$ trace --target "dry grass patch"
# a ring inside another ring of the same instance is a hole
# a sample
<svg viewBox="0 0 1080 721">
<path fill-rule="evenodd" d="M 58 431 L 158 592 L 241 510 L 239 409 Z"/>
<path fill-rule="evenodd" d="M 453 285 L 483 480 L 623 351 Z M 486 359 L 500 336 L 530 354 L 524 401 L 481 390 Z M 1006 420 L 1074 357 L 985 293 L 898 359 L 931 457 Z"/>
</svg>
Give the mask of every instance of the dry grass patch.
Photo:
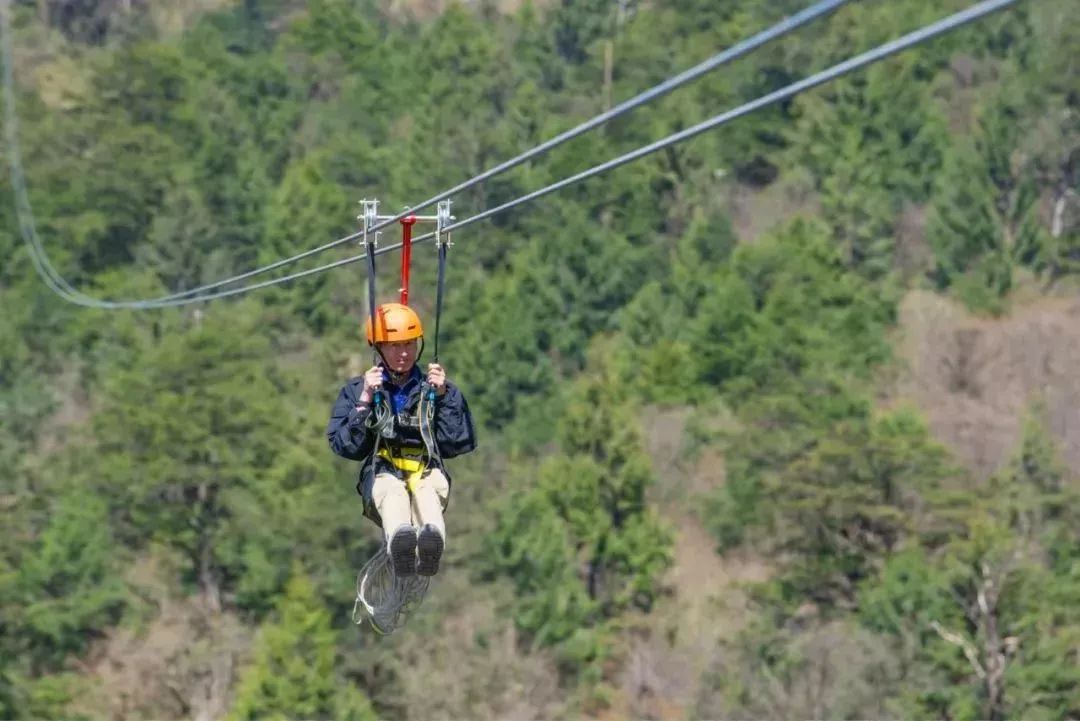
<svg viewBox="0 0 1080 721">
<path fill-rule="evenodd" d="M 621 665 L 614 679 L 619 692 L 606 718 L 684 719 L 692 715 L 697 700 L 704 692 L 705 676 L 723 639 L 733 637 L 748 622 L 751 613 L 744 585 L 768 580 L 772 569 L 759 557 L 732 552 L 722 556 L 716 553 L 716 541 L 703 526 L 697 510 L 704 495 L 724 485 L 724 458 L 717 448 L 707 446 L 692 456 L 685 452 L 687 425 L 694 412 L 692 408 L 647 409 L 642 418 L 646 449 L 652 461 L 657 482 L 650 490 L 650 501 L 674 532 L 673 564 L 662 581 L 669 594 L 660 599 L 651 613 L 634 618 L 622 640 Z M 722 425 L 726 419 L 718 418 L 716 422 Z"/>
<path fill-rule="evenodd" d="M 820 216 L 820 201 L 807 178 L 796 175 L 790 178 L 784 177 L 760 189 L 741 184 L 734 184 L 726 209 L 732 219 L 733 226 L 740 241 L 751 242 L 770 230 L 797 217 L 811 218 Z"/>
<path fill-rule="evenodd" d="M 1080 299 L 1045 298 L 1018 308 L 1002 320 L 974 317 L 952 300 L 928 291 L 912 291 L 901 304 L 898 352 L 905 366 L 895 393 L 913 400 L 926 414 L 934 434 L 951 448 L 980 477 L 987 477 L 1005 464 L 1019 442 L 1024 413 L 1034 401 L 1044 401 L 1047 411 L 1049 428 L 1061 444 L 1065 459 L 1073 469 L 1080 469 Z"/>
</svg>

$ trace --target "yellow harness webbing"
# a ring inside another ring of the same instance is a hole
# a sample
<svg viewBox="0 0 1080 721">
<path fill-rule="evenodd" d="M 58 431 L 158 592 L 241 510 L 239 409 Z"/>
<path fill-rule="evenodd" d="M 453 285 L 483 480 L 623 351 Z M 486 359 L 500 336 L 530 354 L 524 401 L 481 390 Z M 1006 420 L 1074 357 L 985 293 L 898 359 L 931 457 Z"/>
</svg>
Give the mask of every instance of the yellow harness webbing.
<svg viewBox="0 0 1080 721">
<path fill-rule="evenodd" d="M 391 454 L 390 449 L 384 446 L 379 448 L 377 455 L 391 463 L 396 469 L 406 474 L 404 481 L 410 494 L 414 494 L 415 486 L 427 469 L 428 462 L 423 450 L 419 448 L 401 448 L 400 452 L 410 454 L 397 456 Z"/>
</svg>

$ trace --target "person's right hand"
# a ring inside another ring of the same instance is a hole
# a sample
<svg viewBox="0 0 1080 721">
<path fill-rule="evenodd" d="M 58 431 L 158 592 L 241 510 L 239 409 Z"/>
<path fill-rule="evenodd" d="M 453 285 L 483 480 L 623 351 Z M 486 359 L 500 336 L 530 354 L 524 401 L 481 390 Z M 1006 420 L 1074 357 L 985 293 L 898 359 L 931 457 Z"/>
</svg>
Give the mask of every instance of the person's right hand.
<svg viewBox="0 0 1080 721">
<path fill-rule="evenodd" d="M 364 373 L 364 386 L 359 401 L 365 403 L 371 403 L 374 397 L 374 393 L 381 388 L 383 380 L 383 368 L 377 364 Z"/>
</svg>

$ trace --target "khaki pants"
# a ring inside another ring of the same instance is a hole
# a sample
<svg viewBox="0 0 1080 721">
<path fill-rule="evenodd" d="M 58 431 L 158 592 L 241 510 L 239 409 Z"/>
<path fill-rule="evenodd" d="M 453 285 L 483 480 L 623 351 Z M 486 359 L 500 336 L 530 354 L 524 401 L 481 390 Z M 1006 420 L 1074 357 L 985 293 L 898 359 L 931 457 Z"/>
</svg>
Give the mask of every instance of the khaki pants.
<svg viewBox="0 0 1080 721">
<path fill-rule="evenodd" d="M 372 499 L 381 518 L 384 534 L 388 540 L 402 523 L 418 527 L 428 524 L 434 525 L 441 533 L 445 543 L 446 533 L 443 512 L 448 500 L 449 484 L 444 472 L 436 468 L 429 471 L 415 483 L 411 499 L 405 482 L 390 473 L 376 473 L 372 489 Z"/>
</svg>

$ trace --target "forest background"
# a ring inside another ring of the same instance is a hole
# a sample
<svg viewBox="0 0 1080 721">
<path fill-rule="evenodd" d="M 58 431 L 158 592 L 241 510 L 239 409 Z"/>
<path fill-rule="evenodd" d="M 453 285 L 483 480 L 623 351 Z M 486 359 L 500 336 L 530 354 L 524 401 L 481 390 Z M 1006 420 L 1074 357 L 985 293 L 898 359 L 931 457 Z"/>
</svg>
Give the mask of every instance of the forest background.
<svg viewBox="0 0 1080 721">
<path fill-rule="evenodd" d="M 354 575 L 378 543 L 354 492 L 356 466 L 331 455 L 323 431 L 338 388 L 371 360 L 359 332 L 366 301 L 362 263 L 233 299 L 166 311 L 92 311 L 63 303 L 38 278 L 19 231 L 8 172 L 0 196 L 0 719 L 306 719 L 795 718 L 1080 719 L 1080 13 L 1065 0 L 1025 0 L 1015 8 L 641 161 L 458 233 L 451 251 L 440 358 L 470 399 L 481 449 L 454 462 L 448 559 L 417 616 L 388 638 L 350 623 Z M 354 232 L 358 199 L 375 196 L 394 211 L 495 165 L 802 8 L 800 1 L 708 0 L 447 3 L 401 0 L 18 0 L 11 8 L 22 156 L 38 228 L 52 259 L 71 283 L 100 297 L 148 297 L 214 280 Z M 466 217 L 716 114 L 966 6 L 960 0 L 863 0 L 537 161 L 455 197 L 456 217 Z M 431 327 L 435 270 L 431 245 L 415 249 L 412 296 Z M 396 254 L 380 259 L 382 300 L 396 289 Z"/>
</svg>

